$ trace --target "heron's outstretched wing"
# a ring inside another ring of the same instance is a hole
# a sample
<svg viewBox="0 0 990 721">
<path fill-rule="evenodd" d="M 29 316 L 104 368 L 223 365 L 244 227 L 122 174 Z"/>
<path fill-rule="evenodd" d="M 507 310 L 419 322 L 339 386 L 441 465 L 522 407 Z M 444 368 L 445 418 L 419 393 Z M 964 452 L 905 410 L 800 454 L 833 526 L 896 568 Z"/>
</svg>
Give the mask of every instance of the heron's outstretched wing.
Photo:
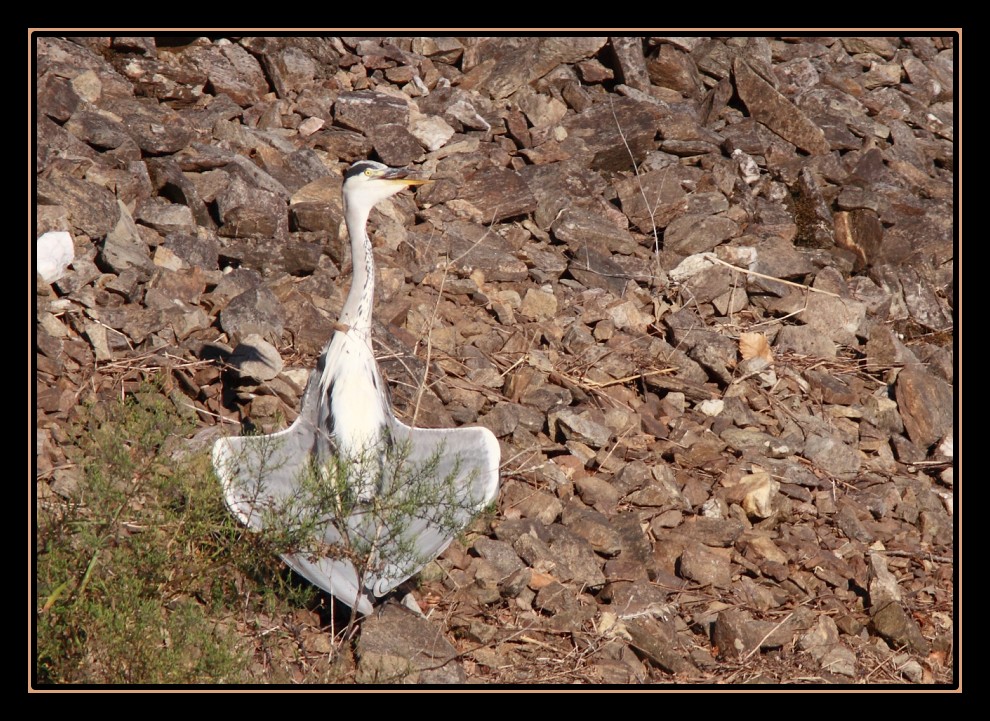
<svg viewBox="0 0 990 721">
<path fill-rule="evenodd" d="M 385 595 L 437 557 L 497 494 L 500 451 L 496 437 L 486 428 L 434 429 L 412 428 L 393 418 L 391 425 L 392 449 L 382 493 L 370 503 L 356 504 L 344 520 L 312 508 L 306 480 L 315 481 L 313 465 L 327 460 L 318 453 L 318 439 L 325 435 L 320 419 L 320 371 L 313 372 L 302 399 L 300 414 L 288 429 L 271 435 L 220 438 L 214 446 L 213 461 L 229 508 L 243 523 L 255 529 L 292 527 L 297 519 L 317 519 L 315 536 L 302 544 L 304 548 L 281 554 L 287 564 L 308 580 L 364 614 L 371 613 L 373 597 Z M 362 572 L 358 571 L 345 549 L 364 548 L 356 557 Z M 339 530 L 346 525 L 347 539 Z"/>
<path fill-rule="evenodd" d="M 394 471 L 397 485 L 391 490 L 400 507 L 414 508 L 398 520 L 399 527 L 391 529 L 395 538 L 393 548 L 385 547 L 382 551 L 383 559 L 406 558 L 405 563 L 386 563 L 371 589 L 376 596 L 383 595 L 419 571 L 442 552 L 497 495 L 501 449 L 494 434 L 486 428 L 431 429 L 411 428 L 395 418 L 392 430 L 398 469 Z"/>
<path fill-rule="evenodd" d="M 287 529 L 293 524 L 292 515 L 313 513 L 299 507 L 305 502 L 304 479 L 312 473 L 318 439 L 326 435 L 320 431 L 319 404 L 319 374 L 313 373 L 303 396 L 300 414 L 288 429 L 271 435 L 225 437 L 218 440 L 213 449 L 213 463 L 222 486 L 225 500 L 231 511 L 246 525 L 255 530 L 262 530 L 274 524 Z M 358 574 L 350 560 L 299 551 L 280 554 L 284 561 L 307 580 L 364 614 L 370 613 L 372 608 L 366 592 L 359 589 Z M 322 538 L 312 539 L 314 547 L 332 547 L 342 540 L 337 528 L 327 522 L 320 525 Z"/>
</svg>

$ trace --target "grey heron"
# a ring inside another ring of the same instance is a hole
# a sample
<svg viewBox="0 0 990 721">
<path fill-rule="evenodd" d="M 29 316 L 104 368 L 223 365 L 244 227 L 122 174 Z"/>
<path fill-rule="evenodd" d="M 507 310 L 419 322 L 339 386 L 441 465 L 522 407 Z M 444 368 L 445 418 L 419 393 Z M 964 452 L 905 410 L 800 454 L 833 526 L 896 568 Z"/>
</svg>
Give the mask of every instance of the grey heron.
<svg viewBox="0 0 990 721">
<path fill-rule="evenodd" d="M 372 245 L 365 226 L 373 206 L 405 188 L 428 182 L 373 161 L 357 161 L 344 174 L 343 195 L 346 225 L 350 236 L 353 269 L 351 285 L 334 332 L 325 347 L 303 393 L 299 415 L 288 429 L 270 435 L 223 437 L 214 444 L 213 463 L 230 510 L 249 528 L 297 531 L 280 551 L 285 562 L 302 576 L 363 615 L 371 612 L 373 603 L 435 559 L 497 493 L 500 450 L 494 434 L 486 428 L 430 429 L 412 428 L 395 417 L 372 347 L 372 319 L 375 273 Z"/>
</svg>

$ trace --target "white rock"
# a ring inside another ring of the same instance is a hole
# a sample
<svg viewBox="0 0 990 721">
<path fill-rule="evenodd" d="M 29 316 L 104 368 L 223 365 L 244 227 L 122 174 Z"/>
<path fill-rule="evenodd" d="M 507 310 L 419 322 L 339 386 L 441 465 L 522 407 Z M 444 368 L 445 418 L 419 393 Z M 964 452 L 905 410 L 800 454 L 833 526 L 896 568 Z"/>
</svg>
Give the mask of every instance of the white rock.
<svg viewBox="0 0 990 721">
<path fill-rule="evenodd" d="M 954 458 L 954 439 L 951 432 L 946 434 L 937 448 L 937 452 L 941 455 L 948 458 Z"/>
<path fill-rule="evenodd" d="M 737 165 L 738 171 L 740 176 L 747 184 L 752 185 L 760 179 L 760 170 L 758 165 L 753 158 L 738 148 L 732 154 L 733 159 Z"/>
<path fill-rule="evenodd" d="M 724 408 L 724 401 L 720 399 L 708 399 L 698 403 L 696 407 L 698 411 L 709 417 L 714 417 L 720 414 Z"/>
<path fill-rule="evenodd" d="M 325 124 L 325 120 L 319 117 L 311 116 L 299 124 L 298 131 L 302 137 L 306 137 L 320 130 Z"/>
<path fill-rule="evenodd" d="M 46 283 L 51 283 L 62 277 L 74 257 L 74 247 L 71 235 L 65 231 L 50 231 L 45 233 L 37 239 L 37 255 L 38 259 L 37 272 Z"/>
<path fill-rule="evenodd" d="M 705 269 L 716 264 L 707 253 L 696 253 L 685 258 L 677 266 L 669 272 L 670 279 L 677 283 L 681 283 Z"/>
<path fill-rule="evenodd" d="M 421 115 L 410 119 L 409 129 L 412 135 L 430 151 L 435 151 L 444 146 L 451 137 L 455 134 L 455 130 L 439 116 L 431 116 Z"/>
<path fill-rule="evenodd" d="M 616 328 L 623 329 L 630 328 L 644 333 L 649 325 L 655 318 L 644 313 L 631 301 L 625 301 L 606 310 L 606 314 L 613 322 Z"/>
</svg>

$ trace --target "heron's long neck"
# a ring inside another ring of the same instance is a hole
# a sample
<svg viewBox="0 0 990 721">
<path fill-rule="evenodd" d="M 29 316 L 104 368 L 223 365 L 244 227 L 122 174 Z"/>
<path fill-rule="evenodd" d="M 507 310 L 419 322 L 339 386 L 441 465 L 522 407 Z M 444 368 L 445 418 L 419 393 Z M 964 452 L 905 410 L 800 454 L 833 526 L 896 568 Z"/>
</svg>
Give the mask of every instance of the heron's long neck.
<svg viewBox="0 0 990 721">
<path fill-rule="evenodd" d="M 346 206 L 345 211 L 345 219 L 350 239 L 353 270 L 350 289 L 341 312 L 340 322 L 361 333 L 370 340 L 375 277 L 373 253 L 370 239 L 366 231 L 366 225 L 371 208 Z"/>
</svg>

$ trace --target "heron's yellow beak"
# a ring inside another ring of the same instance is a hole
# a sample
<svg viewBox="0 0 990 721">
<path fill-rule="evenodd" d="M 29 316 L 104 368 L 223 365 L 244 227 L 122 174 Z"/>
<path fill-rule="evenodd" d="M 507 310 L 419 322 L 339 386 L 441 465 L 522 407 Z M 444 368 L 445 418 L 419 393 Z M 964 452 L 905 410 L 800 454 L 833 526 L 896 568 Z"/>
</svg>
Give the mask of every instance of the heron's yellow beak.
<svg viewBox="0 0 990 721">
<path fill-rule="evenodd" d="M 404 187 L 416 186 L 434 182 L 428 179 L 421 179 L 408 177 L 408 171 L 401 169 L 393 169 L 395 170 L 386 171 L 381 175 L 382 179 Z"/>
</svg>

